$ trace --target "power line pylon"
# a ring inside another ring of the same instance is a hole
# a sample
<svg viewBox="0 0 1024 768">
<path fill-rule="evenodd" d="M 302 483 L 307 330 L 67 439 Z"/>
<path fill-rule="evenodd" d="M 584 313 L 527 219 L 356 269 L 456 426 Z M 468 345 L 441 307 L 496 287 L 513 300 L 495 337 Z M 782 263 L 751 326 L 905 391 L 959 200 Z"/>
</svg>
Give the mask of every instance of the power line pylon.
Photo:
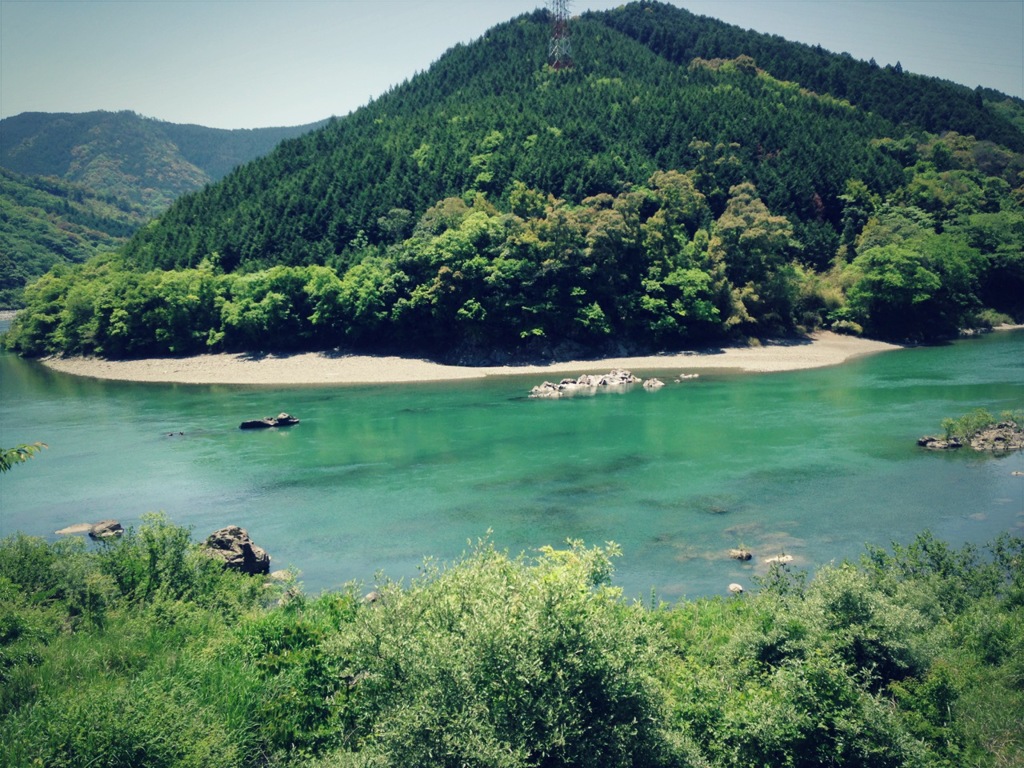
<svg viewBox="0 0 1024 768">
<path fill-rule="evenodd" d="M 549 65 L 556 70 L 573 67 L 569 29 L 569 7 L 572 0 L 547 0 L 548 6 L 552 19 L 552 27 L 549 51 Z"/>
</svg>

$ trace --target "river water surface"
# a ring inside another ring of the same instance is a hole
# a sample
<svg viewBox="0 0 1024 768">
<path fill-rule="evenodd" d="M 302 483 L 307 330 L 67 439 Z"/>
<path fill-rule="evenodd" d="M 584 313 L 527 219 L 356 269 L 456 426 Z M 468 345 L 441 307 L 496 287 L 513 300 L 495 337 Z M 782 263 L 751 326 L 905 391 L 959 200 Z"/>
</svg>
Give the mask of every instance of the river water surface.
<svg viewBox="0 0 1024 768">
<path fill-rule="evenodd" d="M 1024 408 L 1024 332 L 1011 330 L 942 346 L 884 352 L 829 369 L 758 375 L 708 374 L 652 393 L 641 390 L 549 402 L 524 397 L 537 378 L 510 377 L 441 384 L 290 388 L 137 384 L 98 381 L 58 374 L 8 354 L 0 354 L 0 446 L 43 440 L 49 449 L 0 478 L 0 536 L 18 531 L 50 538 L 65 525 L 113 517 L 134 526 L 147 511 L 162 511 L 201 538 L 225 524 L 240 524 L 273 556 L 273 568 L 296 567 L 310 592 L 356 580 L 371 585 L 378 570 L 395 579 L 413 576 L 426 556 L 449 561 L 489 531 L 494 544 L 515 554 L 577 538 L 592 546 L 612 540 L 623 546 L 614 581 L 636 597 L 678 598 L 723 593 L 731 581 L 749 586 L 768 556 L 787 554 L 804 568 L 861 555 L 866 543 L 907 542 L 926 528 L 952 543 L 985 543 L 1000 532 L 1024 530 L 1024 476 L 1024 452 L 1002 457 L 928 453 L 914 443 L 920 434 L 940 432 L 940 420 L 982 407 L 992 412 Z M 239 421 L 281 411 L 300 417 L 301 425 L 281 430 L 240 431 Z M 743 546 L 756 556 L 746 564 L 728 559 L 728 549 Z M 670 380 L 677 371 L 635 370 Z"/>
</svg>

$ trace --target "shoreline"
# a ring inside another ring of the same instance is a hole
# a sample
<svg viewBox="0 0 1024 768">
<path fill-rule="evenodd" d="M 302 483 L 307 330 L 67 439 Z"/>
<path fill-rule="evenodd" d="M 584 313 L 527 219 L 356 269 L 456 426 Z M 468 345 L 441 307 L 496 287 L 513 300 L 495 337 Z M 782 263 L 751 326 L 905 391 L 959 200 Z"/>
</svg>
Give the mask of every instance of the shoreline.
<svg viewBox="0 0 1024 768">
<path fill-rule="evenodd" d="M 576 375 L 624 368 L 637 372 L 661 372 L 669 370 L 688 373 L 712 370 L 746 373 L 765 373 L 804 370 L 838 365 L 860 356 L 901 349 L 900 345 L 837 334 L 823 330 L 803 339 L 769 341 L 760 346 L 738 346 L 661 355 L 566 361 L 541 365 L 475 366 L 446 365 L 421 359 L 387 356 L 351 355 L 323 352 L 260 356 L 223 353 L 181 358 L 162 358 L 116 361 L 82 357 L 41 359 L 42 364 L 54 371 L 82 377 L 143 383 L 212 384 L 289 386 L 294 385 L 336 385 L 401 384 L 480 379 L 499 376 L 549 376 Z"/>
</svg>

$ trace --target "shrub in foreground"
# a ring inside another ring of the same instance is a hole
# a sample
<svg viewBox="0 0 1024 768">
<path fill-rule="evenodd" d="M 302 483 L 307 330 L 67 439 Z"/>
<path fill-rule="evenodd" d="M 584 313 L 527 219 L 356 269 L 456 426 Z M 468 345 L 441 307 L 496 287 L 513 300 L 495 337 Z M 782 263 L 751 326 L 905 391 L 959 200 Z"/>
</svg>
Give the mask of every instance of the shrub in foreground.
<svg viewBox="0 0 1024 768">
<path fill-rule="evenodd" d="M 355 586 L 312 598 L 293 584 L 273 585 L 211 567 L 184 530 L 154 516 L 121 541 L 90 548 L 81 541 L 49 542 L 18 535 L 0 542 L 0 766 L 392 766 L 532 766 L 883 767 L 1008 766 L 1024 764 L 1024 539 L 1003 535 L 983 553 L 969 546 L 956 550 L 926 534 L 890 552 L 871 547 L 862 561 L 823 568 L 812 579 L 776 567 L 755 592 L 648 608 L 626 599 L 609 583 L 617 547 L 541 549 L 535 558 L 507 556 L 485 541 L 449 566 L 428 563 L 409 585 L 384 580 L 372 601 L 360 600 Z"/>
</svg>

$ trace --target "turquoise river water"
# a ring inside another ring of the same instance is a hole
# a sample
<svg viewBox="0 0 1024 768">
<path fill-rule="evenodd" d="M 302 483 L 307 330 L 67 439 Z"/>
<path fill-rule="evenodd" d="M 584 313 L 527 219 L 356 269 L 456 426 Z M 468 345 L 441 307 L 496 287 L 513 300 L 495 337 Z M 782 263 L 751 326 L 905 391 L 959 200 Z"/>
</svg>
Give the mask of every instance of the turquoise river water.
<svg viewBox="0 0 1024 768">
<path fill-rule="evenodd" d="M 273 556 L 273 568 L 295 567 L 312 593 L 356 579 L 370 587 L 378 570 L 395 579 L 414 576 L 426 556 L 449 561 L 489 531 L 494 544 L 515 554 L 579 538 L 590 546 L 612 540 L 623 546 L 614 579 L 630 596 L 669 599 L 723 593 L 731 581 L 749 586 L 768 556 L 786 553 L 804 568 L 861 555 L 866 543 L 907 542 L 926 528 L 947 541 L 985 543 L 1002 531 L 1024 531 L 1024 476 L 1024 452 L 1002 457 L 929 453 L 915 446 L 918 435 L 938 432 L 941 420 L 981 406 L 992 412 L 1024 408 L 1024 331 L 1009 331 L 935 347 L 914 348 L 864 357 L 838 367 L 781 374 L 740 375 L 710 372 L 651 394 L 642 390 L 554 401 L 527 399 L 536 376 L 421 385 L 308 387 L 185 386 L 106 382 L 58 374 L 8 354 L 0 354 L 0 446 L 43 440 L 49 449 L 0 478 L 0 537 L 19 531 L 47 537 L 68 524 L 114 518 L 136 525 L 146 511 L 162 511 L 200 538 L 225 524 L 240 524 Z M 240 431 L 239 421 L 281 411 L 301 417 L 301 424 L 288 430 Z M 755 559 L 745 564 L 727 558 L 730 547 L 752 549 Z M 679 371 L 635 370 L 636 374 L 672 377 Z"/>
</svg>

